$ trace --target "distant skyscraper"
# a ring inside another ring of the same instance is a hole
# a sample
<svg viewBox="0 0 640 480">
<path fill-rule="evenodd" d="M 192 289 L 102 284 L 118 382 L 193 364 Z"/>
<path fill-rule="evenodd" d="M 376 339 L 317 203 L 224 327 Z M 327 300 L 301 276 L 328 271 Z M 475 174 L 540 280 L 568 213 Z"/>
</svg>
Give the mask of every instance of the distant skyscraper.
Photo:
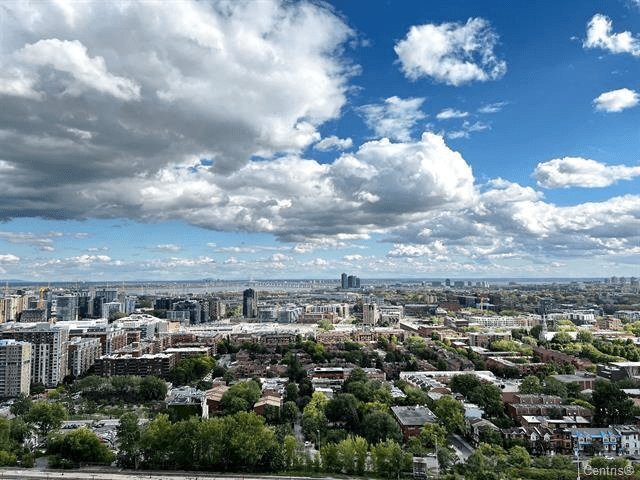
<svg viewBox="0 0 640 480">
<path fill-rule="evenodd" d="M 258 304 L 257 293 L 252 289 L 248 289 L 243 292 L 243 316 L 246 318 L 256 318 L 258 313 L 257 302 Z"/>
<path fill-rule="evenodd" d="M 56 321 L 76 321 L 78 318 L 78 301 L 76 295 L 56 295 L 53 299 L 56 310 Z"/>
<path fill-rule="evenodd" d="M 357 278 L 353 275 L 349 275 L 347 281 L 347 288 L 355 288 L 355 278 Z"/>
<path fill-rule="evenodd" d="M 342 273 L 341 276 L 341 288 L 344 289 L 348 288 L 348 277 L 346 273 Z"/>
</svg>

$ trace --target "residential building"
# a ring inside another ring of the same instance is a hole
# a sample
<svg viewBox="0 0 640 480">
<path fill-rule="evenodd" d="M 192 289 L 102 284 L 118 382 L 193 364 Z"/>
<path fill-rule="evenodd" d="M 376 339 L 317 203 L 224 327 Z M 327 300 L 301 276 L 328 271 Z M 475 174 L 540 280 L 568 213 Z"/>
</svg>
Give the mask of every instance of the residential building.
<svg viewBox="0 0 640 480">
<path fill-rule="evenodd" d="M 243 317 L 248 318 L 256 318 L 258 313 L 258 301 L 257 292 L 252 289 L 246 289 L 243 293 Z"/>
<path fill-rule="evenodd" d="M 61 383 L 68 371 L 68 352 L 69 330 L 65 327 L 46 323 L 4 325 L 4 329 L 0 333 L 0 339 L 12 339 L 32 344 L 31 371 L 31 383 L 40 383 L 48 387 L 54 387 Z"/>
<path fill-rule="evenodd" d="M 30 392 L 31 372 L 31 363 L 32 347 L 31 343 L 18 341 L 11 339 L 0 340 L 0 397 L 4 398 L 17 396 L 22 393 L 28 396 Z"/>
</svg>

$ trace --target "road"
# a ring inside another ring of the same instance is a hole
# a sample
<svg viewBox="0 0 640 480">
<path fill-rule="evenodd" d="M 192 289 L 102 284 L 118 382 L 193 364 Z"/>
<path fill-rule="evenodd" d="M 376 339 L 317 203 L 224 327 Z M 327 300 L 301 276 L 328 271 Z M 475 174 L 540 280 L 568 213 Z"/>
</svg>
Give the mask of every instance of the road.
<svg viewBox="0 0 640 480">
<path fill-rule="evenodd" d="M 42 471 L 2 468 L 0 471 L 0 479 L 23 480 L 27 480 L 31 479 L 36 480 L 335 480 L 331 477 L 300 477 L 278 476 L 224 475 L 208 474 L 204 472 L 168 472 L 164 473 L 156 472 L 145 472 L 141 471 L 133 472 L 122 472 L 114 470 L 113 472 L 65 471 Z"/>
</svg>

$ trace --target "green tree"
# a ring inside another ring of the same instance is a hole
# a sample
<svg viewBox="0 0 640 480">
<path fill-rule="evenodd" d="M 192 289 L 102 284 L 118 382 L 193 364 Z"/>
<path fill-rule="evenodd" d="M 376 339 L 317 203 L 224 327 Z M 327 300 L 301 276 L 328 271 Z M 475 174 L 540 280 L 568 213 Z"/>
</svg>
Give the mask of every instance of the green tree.
<svg viewBox="0 0 640 480">
<path fill-rule="evenodd" d="M 45 437 L 51 432 L 59 428 L 68 415 L 67 410 L 61 404 L 55 403 L 50 403 L 46 401 L 38 401 L 33 403 L 29 411 L 25 417 L 25 421 L 33 425 L 38 431 L 41 436 Z"/>
<path fill-rule="evenodd" d="M 341 422 L 345 424 L 346 428 L 350 431 L 355 431 L 360 423 L 359 413 L 358 410 L 359 402 L 353 394 L 337 394 L 334 398 L 329 401 L 326 407 L 326 415 L 328 420 L 334 422 Z"/>
<path fill-rule="evenodd" d="M 314 392 L 310 402 L 304 407 L 302 418 L 302 429 L 304 434 L 307 439 L 312 439 L 318 442 L 319 440 L 318 434 L 324 434 L 326 431 L 328 422 L 325 411 L 329 401 L 325 395 L 319 392 Z"/>
<path fill-rule="evenodd" d="M 225 414 L 231 414 L 243 411 L 247 411 L 251 410 L 260 397 L 261 393 L 261 388 L 257 381 L 251 380 L 239 382 L 230 387 L 223 395 L 221 401 L 221 407 Z"/>
<path fill-rule="evenodd" d="M 446 443 L 447 432 L 445 428 L 439 424 L 431 423 L 426 423 L 421 430 L 418 438 L 423 446 L 430 449 L 434 448 L 437 446 L 444 446 Z"/>
<path fill-rule="evenodd" d="M 595 382 L 592 397 L 592 402 L 594 406 L 594 423 L 599 426 L 623 424 L 632 420 L 634 416 L 634 406 L 632 400 L 628 398 L 627 394 L 618 387 L 615 383 L 599 380 Z"/>
<path fill-rule="evenodd" d="M 521 446 L 512 446 L 508 451 L 508 455 L 507 460 L 510 465 L 521 468 L 528 468 L 531 464 L 531 456 L 525 448 Z"/>
<path fill-rule="evenodd" d="M 476 403 L 482 407 L 489 416 L 498 416 L 504 414 L 504 404 L 502 400 L 502 391 L 494 385 L 490 384 L 484 384 L 474 390 L 469 397 L 471 401 Z"/>
<path fill-rule="evenodd" d="M 138 468 L 140 441 L 141 431 L 138 422 L 138 418 L 136 414 L 131 412 L 127 412 L 120 417 L 119 423 L 116 429 L 119 448 L 118 459 L 120 466 L 127 468 Z"/>
<path fill-rule="evenodd" d="M 141 379 L 139 386 L 139 397 L 143 402 L 152 401 L 160 401 L 165 399 L 168 389 L 167 384 L 163 379 L 153 376 L 146 376 Z"/>
<path fill-rule="evenodd" d="M 10 408 L 10 412 L 15 416 L 21 416 L 26 415 L 29 411 L 32 405 L 32 401 L 29 396 L 25 395 L 24 393 L 20 393 L 15 399 L 13 403 Z"/>
<path fill-rule="evenodd" d="M 342 469 L 341 458 L 337 443 L 328 443 L 320 446 L 320 454 L 322 465 L 322 470 L 333 473 L 339 473 Z"/>
<path fill-rule="evenodd" d="M 563 400 L 567 398 L 567 388 L 565 384 L 556 379 L 552 377 L 547 377 L 544 382 L 543 394 L 560 396 Z"/>
<path fill-rule="evenodd" d="M 374 410 L 364 415 L 361 426 L 361 432 L 363 436 L 371 445 L 382 441 L 389 440 L 400 442 L 403 438 L 399 427 L 394 418 L 388 413 L 378 410 Z"/>
<path fill-rule="evenodd" d="M 298 456 L 297 452 L 299 448 L 298 440 L 292 435 L 285 435 L 283 443 L 284 455 L 285 469 L 295 469 L 299 464 Z"/>
<path fill-rule="evenodd" d="M 453 392 L 459 393 L 466 397 L 471 394 L 471 392 L 482 385 L 482 384 L 478 377 L 474 374 L 463 374 L 459 375 L 456 375 L 452 378 L 450 383 L 450 387 Z"/>
<path fill-rule="evenodd" d="M 282 410 L 281 417 L 283 421 L 292 424 L 296 422 L 300 415 L 300 412 L 295 402 L 293 401 L 286 401 L 283 405 Z"/>
<path fill-rule="evenodd" d="M 398 479 L 404 472 L 411 469 L 411 458 L 410 454 L 404 452 L 399 444 L 391 440 L 378 443 L 371 448 L 371 453 L 373 468 L 376 473 L 381 476 L 388 479 Z"/>
<path fill-rule="evenodd" d="M 85 427 L 83 427 L 64 434 L 55 434 L 50 437 L 48 444 L 48 453 L 76 464 L 98 463 L 103 464 L 109 464 L 114 461 L 115 456 L 111 450 L 104 444 L 100 440 L 95 433 Z"/>
<path fill-rule="evenodd" d="M 538 377 L 534 375 L 530 375 L 525 377 L 520 385 L 519 392 L 525 394 L 538 394 L 542 392 L 542 386 Z"/>
<path fill-rule="evenodd" d="M 446 395 L 434 402 L 434 412 L 437 417 L 438 421 L 447 431 L 447 433 L 451 433 L 455 431 L 463 431 L 465 427 L 464 409 L 461 403 L 450 396 Z"/>
</svg>

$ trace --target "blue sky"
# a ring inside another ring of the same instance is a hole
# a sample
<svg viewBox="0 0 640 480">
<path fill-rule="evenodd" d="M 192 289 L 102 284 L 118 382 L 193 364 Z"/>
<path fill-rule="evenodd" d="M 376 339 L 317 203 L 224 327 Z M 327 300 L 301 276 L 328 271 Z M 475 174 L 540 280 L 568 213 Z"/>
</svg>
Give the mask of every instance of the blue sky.
<svg viewBox="0 0 640 480">
<path fill-rule="evenodd" d="M 102 2 L 0 2 L 0 182 L 0 277 L 42 281 L 225 278 L 327 278 L 346 270 L 364 277 L 502 277 L 639 275 L 640 240 L 640 4 L 633 0 L 545 2 L 463 1 L 435 2 L 281 2 L 266 0 L 243 2 L 123 3 L 121 9 Z"/>
</svg>

